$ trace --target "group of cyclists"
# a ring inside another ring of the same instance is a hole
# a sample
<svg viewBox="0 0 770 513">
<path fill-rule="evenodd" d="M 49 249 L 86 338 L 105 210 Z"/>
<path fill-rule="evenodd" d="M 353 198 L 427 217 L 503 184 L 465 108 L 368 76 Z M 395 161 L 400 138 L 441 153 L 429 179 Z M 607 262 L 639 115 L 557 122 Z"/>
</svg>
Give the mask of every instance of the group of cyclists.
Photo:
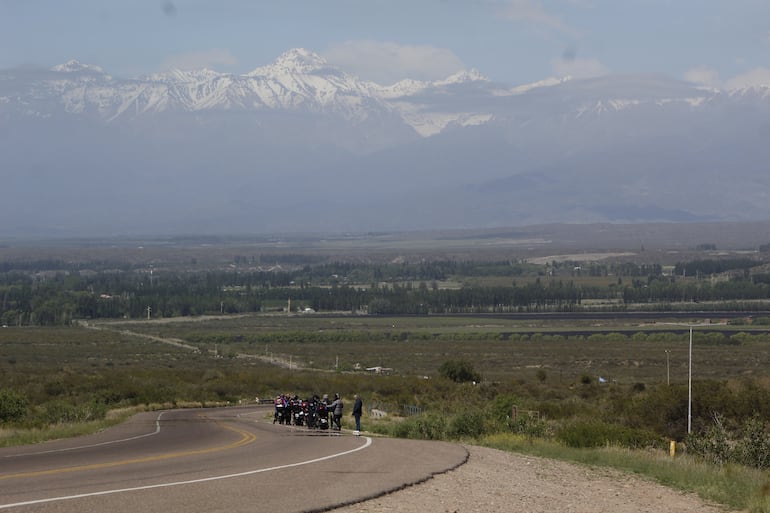
<svg viewBox="0 0 770 513">
<path fill-rule="evenodd" d="M 324 430 L 329 429 L 340 431 L 343 408 L 343 403 L 338 393 L 334 395 L 334 399 L 330 400 L 327 393 L 321 397 L 314 395 L 307 399 L 300 399 L 297 395 L 281 394 L 274 399 L 275 409 L 273 423 L 284 425 L 306 426 L 307 428 Z"/>
</svg>

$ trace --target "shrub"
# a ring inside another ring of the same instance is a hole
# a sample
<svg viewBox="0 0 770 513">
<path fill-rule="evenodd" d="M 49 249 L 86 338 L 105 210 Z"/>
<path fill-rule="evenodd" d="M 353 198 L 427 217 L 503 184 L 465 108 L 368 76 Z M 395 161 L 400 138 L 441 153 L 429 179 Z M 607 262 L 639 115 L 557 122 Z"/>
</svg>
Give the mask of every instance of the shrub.
<svg viewBox="0 0 770 513">
<path fill-rule="evenodd" d="M 499 423 L 504 426 L 510 419 L 513 407 L 519 400 L 517 397 L 511 394 L 498 394 L 487 404 L 486 409 L 489 413 L 490 418 L 495 422 Z"/>
<path fill-rule="evenodd" d="M 714 423 L 703 431 L 690 433 L 686 438 L 686 445 L 688 453 L 696 455 L 713 464 L 722 465 L 731 460 L 731 450 L 727 431 L 724 426 L 721 418 L 718 414 L 714 414 Z"/>
<path fill-rule="evenodd" d="M 557 438 L 570 447 L 579 448 L 594 448 L 609 445 L 635 449 L 657 445 L 659 438 L 655 435 L 643 430 L 631 428 L 615 424 L 611 424 L 599 421 L 578 421 L 565 426 L 557 433 Z"/>
<path fill-rule="evenodd" d="M 38 415 L 36 420 L 43 425 L 51 425 L 56 424 L 85 422 L 104 419 L 108 410 L 105 404 L 94 401 L 78 404 L 74 404 L 61 400 L 55 400 L 46 404 Z"/>
<path fill-rule="evenodd" d="M 427 414 L 417 415 L 409 418 L 400 423 L 396 424 L 393 430 L 393 435 L 397 437 L 404 438 L 428 440 L 441 440 L 445 438 L 447 422 L 446 417 L 441 414 L 432 412 Z"/>
<path fill-rule="evenodd" d="M 660 386 L 645 387 L 645 391 L 636 393 L 631 396 L 630 401 L 620 396 L 613 404 L 614 408 L 612 414 L 625 417 L 627 424 L 632 425 L 655 432 L 672 440 L 681 440 L 686 430 L 688 399 L 688 391 L 686 386 L 673 385 L 669 386 L 664 385 Z"/>
<path fill-rule="evenodd" d="M 17 422 L 25 417 L 27 410 L 27 401 L 26 397 L 19 393 L 9 389 L 0 389 L 0 423 L 4 423 Z"/>
<path fill-rule="evenodd" d="M 451 438 L 476 438 L 488 432 L 487 423 L 489 416 L 478 410 L 470 410 L 461 412 L 450 419 L 447 429 L 447 435 Z"/>
<path fill-rule="evenodd" d="M 742 436 L 737 442 L 735 450 L 737 461 L 743 464 L 761 469 L 770 468 L 770 438 L 765 423 L 758 414 L 746 420 L 742 428 Z"/>
<path fill-rule="evenodd" d="M 471 362 L 463 359 L 458 360 L 448 360 L 441 365 L 439 369 L 439 374 L 444 377 L 458 383 L 469 382 L 473 381 L 477 382 L 481 381 L 481 377 L 479 373 L 476 372 Z"/>
<path fill-rule="evenodd" d="M 535 438 L 550 438 L 552 434 L 548 424 L 540 418 L 527 416 L 521 416 L 510 424 L 511 430 L 515 433 Z"/>
</svg>

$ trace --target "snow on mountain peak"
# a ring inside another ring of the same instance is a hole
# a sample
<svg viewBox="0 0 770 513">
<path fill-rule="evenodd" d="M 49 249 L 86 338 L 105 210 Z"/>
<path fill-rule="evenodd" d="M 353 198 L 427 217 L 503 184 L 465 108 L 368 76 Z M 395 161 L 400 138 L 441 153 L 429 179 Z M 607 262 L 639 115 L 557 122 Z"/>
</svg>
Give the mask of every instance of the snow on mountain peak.
<svg viewBox="0 0 770 513">
<path fill-rule="evenodd" d="M 511 94 L 522 94 L 531 90 L 546 87 L 550 87 L 568 82 L 573 80 L 571 76 L 564 76 L 566 77 L 556 78 L 554 77 L 533 83 L 525 84 L 514 87 L 509 90 Z"/>
<path fill-rule="evenodd" d="M 475 69 L 471 69 L 469 70 L 462 70 L 450 76 L 443 80 L 434 83 L 439 86 L 466 83 L 480 81 L 488 82 L 490 80 Z"/>
<path fill-rule="evenodd" d="M 376 88 L 381 96 L 387 99 L 391 99 L 410 96 L 418 93 L 428 88 L 431 84 L 428 82 L 424 82 L 412 79 L 404 79 L 392 85 Z"/>
<path fill-rule="evenodd" d="M 71 73 L 87 71 L 103 74 L 106 72 L 100 67 L 95 65 L 83 64 L 77 60 L 73 59 L 61 64 L 57 65 L 49 69 L 56 72 Z"/>
<path fill-rule="evenodd" d="M 259 67 L 248 73 L 244 76 L 251 77 L 258 77 L 282 75 L 292 75 L 311 74 L 320 70 L 326 69 L 328 70 L 333 69 L 323 57 L 311 51 L 301 48 L 297 48 L 286 51 L 282 54 L 271 64 Z"/>
<path fill-rule="evenodd" d="M 274 65 L 283 69 L 283 70 L 295 73 L 306 73 L 313 72 L 328 66 L 327 61 L 319 55 L 303 48 L 295 48 L 284 53 L 277 58 Z"/>
<path fill-rule="evenodd" d="M 747 97 L 751 96 L 759 98 L 765 98 L 770 97 L 770 86 L 756 84 L 758 85 L 751 85 L 737 88 L 729 89 L 726 92 L 729 97 Z"/>
<path fill-rule="evenodd" d="M 208 81 L 212 81 L 225 75 L 206 68 L 198 70 L 189 70 L 171 69 L 165 72 L 142 77 L 150 81 L 170 83 L 188 83 Z"/>
<path fill-rule="evenodd" d="M 625 110 L 642 106 L 686 102 L 695 108 L 715 96 L 677 81 L 655 76 L 607 76 L 584 80 L 573 80 L 568 77 L 555 78 L 511 88 L 496 85 L 475 69 L 464 70 L 438 81 L 403 80 L 387 87 L 361 80 L 328 63 L 322 56 L 303 48 L 294 48 L 280 55 L 273 63 L 256 69 L 245 75 L 222 74 L 208 69 L 192 70 L 172 70 L 131 80 L 113 80 L 98 67 L 72 60 L 50 69 L 57 74 L 51 77 L 51 92 L 59 97 L 67 112 L 98 112 L 103 119 L 110 121 L 122 116 L 136 117 L 147 112 L 238 109 L 259 110 L 295 110 L 334 114 L 358 122 L 382 115 L 384 119 L 400 119 L 425 138 L 453 127 L 485 124 L 497 115 L 489 102 L 498 97 L 511 97 L 538 90 L 545 97 L 567 97 L 577 117 L 590 113 Z M 756 88 L 731 92 L 729 98 L 770 98 L 770 88 Z M 38 92 L 32 89 L 31 98 L 37 98 Z"/>
</svg>

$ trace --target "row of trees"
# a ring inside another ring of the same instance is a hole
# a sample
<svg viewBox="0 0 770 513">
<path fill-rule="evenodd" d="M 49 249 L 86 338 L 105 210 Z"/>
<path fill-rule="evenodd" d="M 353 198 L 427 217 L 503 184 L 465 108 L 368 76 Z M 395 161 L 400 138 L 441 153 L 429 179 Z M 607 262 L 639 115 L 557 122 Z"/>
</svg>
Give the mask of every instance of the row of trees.
<svg viewBox="0 0 770 513">
<path fill-rule="evenodd" d="M 647 303 L 664 309 L 673 303 L 718 301 L 729 302 L 770 299 L 770 280 L 740 274 L 730 279 L 715 282 L 651 274 L 646 277 L 595 285 L 565 281 L 556 277 L 544 279 L 525 264 L 506 262 L 474 263 L 436 262 L 415 264 L 325 264 L 315 267 L 307 266 L 290 271 L 210 271 L 188 272 L 179 271 L 149 272 L 145 269 L 110 269 L 86 272 L 72 270 L 42 273 L 29 273 L 16 270 L 0 274 L 0 321 L 6 325 L 66 325 L 74 319 L 163 317 L 197 315 L 212 313 L 247 313 L 287 307 L 290 301 L 293 306 L 323 311 L 367 312 L 373 314 L 475 313 L 524 311 L 571 311 L 582 309 L 586 299 L 614 300 L 618 305 Z M 467 285 L 458 289 L 441 288 L 435 279 L 462 278 L 462 273 L 479 276 L 488 273 L 519 276 L 526 272 L 520 283 L 514 280 L 509 286 Z M 624 263 L 627 272 L 633 269 Z M 711 266 L 720 270 L 725 266 Z"/>
</svg>

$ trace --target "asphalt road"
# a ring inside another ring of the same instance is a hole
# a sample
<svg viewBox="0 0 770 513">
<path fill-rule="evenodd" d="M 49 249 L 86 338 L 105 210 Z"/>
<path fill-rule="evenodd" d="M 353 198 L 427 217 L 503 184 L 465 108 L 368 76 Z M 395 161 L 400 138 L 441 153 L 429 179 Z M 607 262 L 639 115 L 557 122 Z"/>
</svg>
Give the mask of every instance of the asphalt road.
<svg viewBox="0 0 770 513">
<path fill-rule="evenodd" d="M 279 512 L 283 513 L 325 511 L 417 483 L 462 464 L 468 459 L 466 449 L 454 444 L 353 436 L 349 433 L 317 432 L 304 428 L 275 425 L 267 419 L 272 407 L 248 407 L 150 412 L 137 415 L 126 423 L 96 435 L 35 445 L 0 449 L 0 510 L 46 512 L 164 512 Z"/>
</svg>

